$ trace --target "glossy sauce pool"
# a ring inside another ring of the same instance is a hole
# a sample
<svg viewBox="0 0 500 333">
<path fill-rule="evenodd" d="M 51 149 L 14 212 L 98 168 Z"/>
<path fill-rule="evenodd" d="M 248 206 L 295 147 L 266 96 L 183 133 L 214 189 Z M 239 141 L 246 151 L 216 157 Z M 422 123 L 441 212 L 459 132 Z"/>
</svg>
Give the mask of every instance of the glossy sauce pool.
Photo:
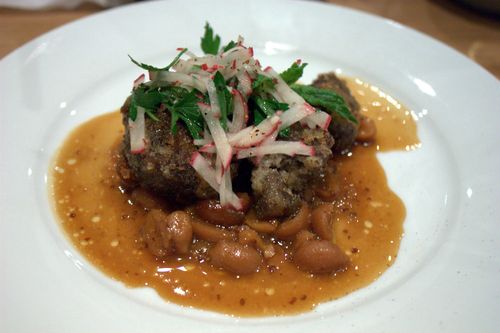
<svg viewBox="0 0 500 333">
<path fill-rule="evenodd" d="M 120 189 L 120 180 L 115 169 L 117 148 L 123 133 L 120 113 L 114 112 L 97 117 L 83 124 L 72 132 L 63 144 L 54 162 L 50 191 L 62 228 L 75 247 L 93 264 L 106 274 L 130 287 L 152 287 L 166 300 L 183 305 L 241 316 L 262 316 L 292 314 L 309 310 L 320 303 L 341 297 L 374 281 L 396 260 L 405 216 L 405 208 L 401 200 L 388 188 L 386 176 L 376 157 L 376 151 L 416 149 L 419 145 L 415 124 L 410 111 L 379 89 L 356 79 L 348 79 L 348 85 L 361 106 L 361 112 L 374 120 L 378 129 L 376 142 L 368 147 L 356 146 L 350 155 L 336 158 L 337 174 L 330 180 L 338 195 L 332 204 L 335 208 L 335 242 L 350 256 L 351 264 L 346 271 L 332 275 L 313 275 L 297 270 L 292 263 L 287 263 L 277 271 L 264 270 L 249 276 L 237 277 L 213 268 L 207 263 L 200 263 L 186 259 L 159 260 L 150 254 L 139 239 L 139 232 L 145 218 L 145 210 L 130 203 L 130 197 Z"/>
</svg>

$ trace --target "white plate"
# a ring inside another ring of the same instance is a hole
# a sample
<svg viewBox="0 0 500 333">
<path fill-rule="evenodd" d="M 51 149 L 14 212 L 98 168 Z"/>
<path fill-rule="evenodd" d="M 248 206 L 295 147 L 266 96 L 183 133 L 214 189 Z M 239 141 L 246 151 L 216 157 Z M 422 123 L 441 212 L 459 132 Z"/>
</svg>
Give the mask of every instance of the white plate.
<svg viewBox="0 0 500 333">
<path fill-rule="evenodd" d="M 500 84 L 494 77 L 468 59 L 440 43 L 393 22 L 331 5 L 292 1 L 179 1 L 151 2 L 110 10 L 67 25 L 38 38 L 10 54 L 0 61 L 0 136 L 1 142 L 0 185 L 0 332 L 117 332 L 202 331 L 252 332 L 259 331 L 322 332 L 497 332 L 500 297 L 500 241 L 499 182 L 500 159 L 498 155 L 500 112 Z M 334 69 L 347 75 L 358 76 L 389 92 L 419 115 L 418 128 L 423 147 L 415 152 L 381 154 L 391 187 L 404 199 L 408 213 L 400 254 L 395 264 L 375 283 L 340 300 L 323 304 L 313 311 L 299 316 L 255 319 L 241 319 L 169 304 L 148 289 L 129 289 L 107 277 L 88 264 L 64 237 L 51 211 L 46 182 L 49 162 L 59 144 L 72 128 L 95 115 L 117 109 L 130 91 L 132 81 L 140 71 L 129 62 L 127 53 L 147 63 L 164 64 L 176 54 L 175 48 L 181 46 L 196 50 L 207 19 L 226 42 L 241 33 L 263 63 L 283 68 L 299 57 L 308 62 L 306 82 L 320 72 Z"/>
</svg>

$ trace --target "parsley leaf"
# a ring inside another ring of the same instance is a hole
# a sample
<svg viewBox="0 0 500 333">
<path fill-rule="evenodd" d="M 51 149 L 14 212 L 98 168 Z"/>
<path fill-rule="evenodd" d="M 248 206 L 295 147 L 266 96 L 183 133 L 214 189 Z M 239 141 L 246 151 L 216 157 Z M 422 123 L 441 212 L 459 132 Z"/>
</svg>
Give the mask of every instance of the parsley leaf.
<svg viewBox="0 0 500 333">
<path fill-rule="evenodd" d="M 146 113 L 153 119 L 157 118 L 153 114 L 154 110 L 156 110 L 162 101 L 162 97 L 160 93 L 157 89 L 152 89 L 148 86 L 144 84 L 141 84 L 134 90 L 131 98 L 131 102 L 129 108 L 129 117 L 135 122 L 137 115 L 137 106 L 140 106 L 146 109 Z"/>
<path fill-rule="evenodd" d="M 181 99 L 174 104 L 170 109 L 172 115 L 171 124 L 171 131 L 175 134 L 177 130 L 176 125 L 177 120 L 180 118 L 184 123 L 189 132 L 194 139 L 200 139 L 204 128 L 204 120 L 202 115 L 197 104 L 200 101 L 195 90 L 188 93 Z"/>
<path fill-rule="evenodd" d="M 233 48 L 237 45 L 237 43 L 231 40 L 225 47 L 223 47 L 222 51 L 225 52 Z"/>
<path fill-rule="evenodd" d="M 221 40 L 219 35 L 214 35 L 213 30 L 209 24 L 208 21 L 205 25 L 205 31 L 204 35 L 201 39 L 201 48 L 205 54 L 217 54 L 218 51 L 220 46 Z"/>
<path fill-rule="evenodd" d="M 189 132 L 193 138 L 201 138 L 201 133 L 204 127 L 204 120 L 200 112 L 197 103 L 201 100 L 196 90 L 189 91 L 185 88 L 173 86 L 163 87 L 153 87 L 143 84 L 141 84 L 133 91 L 129 108 L 129 116 L 134 122 L 137 116 L 137 107 L 140 106 L 144 108 L 147 115 L 155 121 L 159 120 L 155 114 L 162 103 L 171 113 L 171 130 L 174 135 L 177 131 L 177 123 L 179 119 L 182 120 Z"/>
<path fill-rule="evenodd" d="M 281 78 L 289 85 L 290 85 L 296 82 L 303 74 L 304 69 L 307 65 L 307 63 L 304 63 L 300 65 L 297 64 L 297 62 L 294 62 L 289 68 L 280 74 Z"/>
<path fill-rule="evenodd" d="M 281 103 L 275 100 L 260 98 L 262 97 L 255 97 L 255 100 L 256 104 L 263 113 L 268 117 L 274 115 L 274 113 L 278 110 L 287 110 L 289 107 L 289 105 L 285 103 Z"/>
<path fill-rule="evenodd" d="M 264 94 L 270 90 L 274 89 L 275 85 L 274 81 L 270 78 L 264 75 L 260 74 L 258 74 L 256 79 L 252 83 L 252 88 L 254 92 L 255 93 L 259 95 Z"/>
<path fill-rule="evenodd" d="M 268 117 L 274 115 L 276 111 L 281 110 L 288 110 L 289 106 L 287 103 L 281 103 L 273 99 L 265 99 L 258 96 L 252 97 L 252 105 L 255 105 L 253 114 L 254 116 L 254 124 L 256 125 L 258 124 Z M 289 127 L 284 129 L 280 130 L 279 135 L 282 137 L 287 137 L 289 134 Z"/>
<path fill-rule="evenodd" d="M 227 131 L 227 121 L 229 112 L 232 110 L 232 94 L 228 91 L 227 87 L 226 82 L 222 74 L 218 70 L 214 76 L 213 81 L 216 89 L 217 97 L 219 103 L 221 115 L 220 121 L 223 128 Z"/>
<path fill-rule="evenodd" d="M 189 49 L 185 48 L 180 51 L 180 52 L 173 60 L 172 62 L 165 67 L 161 68 L 160 68 L 150 65 L 138 62 L 129 55 L 128 56 L 132 62 L 142 69 L 149 71 L 157 72 L 160 71 L 167 71 L 178 62 L 180 58 L 180 57 Z"/>
<path fill-rule="evenodd" d="M 290 87 L 308 102 L 313 106 L 319 107 L 327 111 L 332 114 L 334 113 L 348 120 L 357 124 L 359 122 L 350 111 L 346 104 L 344 100 L 341 96 L 330 90 L 318 88 L 311 86 L 294 84 Z"/>
<path fill-rule="evenodd" d="M 134 96 L 132 96 L 128 111 L 128 117 L 133 121 L 135 121 L 137 118 L 137 105 L 133 97 Z"/>
</svg>

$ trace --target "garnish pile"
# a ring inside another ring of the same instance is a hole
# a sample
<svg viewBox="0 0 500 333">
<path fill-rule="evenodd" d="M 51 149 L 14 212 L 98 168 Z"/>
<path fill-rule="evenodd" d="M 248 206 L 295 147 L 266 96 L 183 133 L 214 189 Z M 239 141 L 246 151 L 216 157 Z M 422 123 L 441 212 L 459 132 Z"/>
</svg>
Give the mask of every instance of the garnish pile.
<svg viewBox="0 0 500 333">
<path fill-rule="evenodd" d="M 168 66 L 160 68 L 138 62 L 131 57 L 132 62 L 148 72 L 150 81 L 145 82 L 145 74 L 140 75 L 134 82 L 129 111 L 129 120 L 131 152 L 135 154 L 143 154 L 148 144 L 145 128 L 146 116 L 152 121 L 159 121 L 156 112 L 171 112 L 171 132 L 175 134 L 179 125 L 186 127 L 199 149 L 193 153 L 190 164 L 207 183 L 219 193 L 220 204 L 241 210 L 241 202 L 232 189 L 230 166 L 232 159 L 252 158 L 257 164 L 262 156 L 270 154 L 303 155 L 312 157 L 315 153 L 314 148 L 299 141 L 288 141 L 289 127 L 298 122 L 303 126 L 327 130 L 332 118 L 330 114 L 334 112 L 351 121 L 357 122 L 340 96 L 329 90 L 296 84 L 307 64 L 298 60 L 279 75 L 271 66 L 263 68 L 254 55 L 253 48 L 245 46 L 242 36 L 222 47 L 220 38 L 207 23 L 204 35 L 201 39 L 201 47 L 205 55 L 198 57 L 186 48 L 178 48 L 179 53 Z"/>
</svg>

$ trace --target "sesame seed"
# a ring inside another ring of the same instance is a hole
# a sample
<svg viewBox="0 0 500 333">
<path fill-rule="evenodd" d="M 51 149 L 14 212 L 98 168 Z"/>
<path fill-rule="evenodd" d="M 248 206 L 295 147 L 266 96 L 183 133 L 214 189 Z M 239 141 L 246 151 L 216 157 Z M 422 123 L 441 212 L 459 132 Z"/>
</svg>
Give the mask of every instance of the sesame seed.
<svg viewBox="0 0 500 333">
<path fill-rule="evenodd" d="M 77 160 L 73 158 L 72 159 L 68 159 L 66 163 L 69 165 L 73 165 L 76 164 Z"/>
<path fill-rule="evenodd" d="M 61 174 L 63 174 L 65 172 L 64 168 L 63 168 L 56 166 L 55 169 L 55 171 Z"/>
<path fill-rule="evenodd" d="M 96 215 L 92 217 L 91 220 L 93 223 L 97 223 L 100 222 L 101 218 L 99 215 Z"/>
<path fill-rule="evenodd" d="M 210 285 L 210 283 L 208 282 L 204 282 L 203 285 L 203 287 L 209 287 Z"/>
<path fill-rule="evenodd" d="M 119 242 L 118 240 L 112 240 L 110 243 L 111 246 L 114 247 L 118 246 Z"/>
<path fill-rule="evenodd" d="M 368 229 L 364 229 L 363 231 L 365 234 L 369 234 L 370 231 Z"/>
<path fill-rule="evenodd" d="M 384 205 L 381 202 L 377 201 L 371 201 L 370 204 L 372 207 L 377 208 L 381 207 Z"/>
<path fill-rule="evenodd" d="M 367 220 L 364 222 L 365 227 L 369 229 L 373 227 L 373 223 L 371 221 Z"/>
</svg>

